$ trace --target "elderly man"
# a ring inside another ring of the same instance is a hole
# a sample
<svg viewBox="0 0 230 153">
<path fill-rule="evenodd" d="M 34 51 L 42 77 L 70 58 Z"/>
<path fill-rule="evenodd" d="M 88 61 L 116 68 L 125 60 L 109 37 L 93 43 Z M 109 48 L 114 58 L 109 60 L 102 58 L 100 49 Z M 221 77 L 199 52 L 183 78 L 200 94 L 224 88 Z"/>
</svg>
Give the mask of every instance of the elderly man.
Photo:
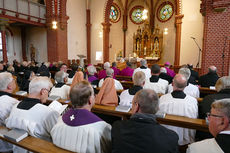
<svg viewBox="0 0 230 153">
<path fill-rule="evenodd" d="M 172 82 L 173 77 L 172 77 L 168 75 L 167 76 L 167 71 L 165 67 L 161 67 L 160 69 L 160 73 L 159 78 L 169 81 L 168 82 L 170 85 Z"/>
<path fill-rule="evenodd" d="M 174 77 L 173 82 L 173 92 L 167 94 L 160 97 L 160 103 L 159 107 L 160 112 L 164 112 L 164 113 L 176 115 L 183 116 L 191 118 L 197 118 L 198 114 L 198 110 L 197 101 L 195 98 L 188 95 L 183 92 L 183 91 L 187 84 L 187 79 L 182 74 L 178 74 Z M 178 134 L 179 138 L 179 145 L 185 145 L 194 141 L 195 135 L 195 130 L 193 130 L 172 126 L 165 126 L 168 128 L 174 131 Z"/>
<path fill-rule="evenodd" d="M 143 89 L 138 91 L 134 97 L 132 103 L 132 115 L 130 120 L 122 121 L 117 121 L 113 124 L 112 129 L 112 153 L 140 153 L 142 152 L 149 153 L 155 152 L 160 153 L 170 153 L 168 152 L 177 153 L 178 151 L 178 137 L 176 133 L 160 125 L 156 122 L 156 118 L 155 114 L 158 110 L 158 95 L 152 90 L 147 89 Z"/>
<path fill-rule="evenodd" d="M 52 85 L 51 80 L 46 77 L 36 77 L 30 82 L 29 87 L 29 93 L 28 98 L 26 98 L 16 105 L 14 105 L 10 114 L 9 118 L 6 119 L 6 126 L 9 128 L 16 128 L 21 129 L 26 131 L 32 136 L 40 138 L 46 140 L 51 141 L 50 132 L 53 127 L 56 123 L 59 116 L 59 113 L 51 108 L 45 105 L 42 104 L 47 102 L 46 101 L 47 97 L 48 99 L 48 94 Z M 25 150 L 21 148 L 15 147 L 13 152 L 26 152 Z"/>
<path fill-rule="evenodd" d="M 107 76 L 106 73 L 106 69 L 110 68 L 110 63 L 109 62 L 105 62 L 104 65 L 104 69 L 99 72 L 98 76 L 99 80 L 102 79 L 103 79 Z"/>
<path fill-rule="evenodd" d="M 107 74 L 106 78 L 100 80 L 99 83 L 99 87 L 102 87 L 102 85 L 104 81 L 107 77 L 109 78 L 113 78 L 114 74 L 114 70 L 111 68 L 107 68 L 106 70 L 106 74 Z M 122 85 L 118 80 L 114 79 L 113 79 L 115 82 L 115 86 L 116 90 L 123 90 L 123 86 Z"/>
<path fill-rule="evenodd" d="M 140 64 L 141 66 L 135 69 L 133 73 L 133 77 L 135 73 L 139 71 L 145 72 L 144 73 L 146 77 L 146 79 L 149 79 L 151 76 L 151 70 L 148 68 L 146 59 L 142 59 L 140 62 Z"/>
<path fill-rule="evenodd" d="M 13 106 L 19 102 L 19 101 L 11 97 L 11 93 L 15 90 L 16 86 L 15 81 L 13 78 L 11 73 L 7 72 L 3 72 L 1 73 L 0 74 L 0 124 L 1 126 L 5 126 L 5 121 L 6 119 L 9 115 Z M 8 152 L 12 151 L 12 145 L 1 140 L 0 141 L 0 152 Z"/>
<path fill-rule="evenodd" d="M 68 79 L 68 74 L 63 71 L 58 71 L 55 75 L 55 81 L 57 82 L 55 86 L 51 89 L 50 96 L 54 95 L 62 97 L 60 98 L 62 99 L 67 99 L 69 95 L 70 90 L 70 86 L 66 85 L 66 83 Z"/>
<path fill-rule="evenodd" d="M 155 91 L 156 93 L 161 94 L 165 94 L 167 90 L 169 82 L 165 80 L 160 78 L 159 79 L 160 71 L 160 66 L 158 64 L 154 64 L 153 66 L 152 64 L 151 70 L 151 74 L 152 74 L 151 78 L 146 80 L 146 82 L 144 86 L 144 89 L 150 89 Z"/>
<path fill-rule="evenodd" d="M 184 90 L 184 94 L 185 93 L 195 98 L 199 98 L 200 96 L 199 88 L 196 86 L 190 83 L 188 83 L 189 77 L 190 79 L 191 71 L 187 68 L 180 68 L 179 70 L 179 74 L 180 74 L 184 75 L 187 81 L 187 84 Z M 168 93 L 171 93 L 173 90 L 172 84 L 171 83 L 168 87 Z"/>
<path fill-rule="evenodd" d="M 199 104 L 199 118 L 204 119 L 205 119 L 206 115 L 206 113 L 210 111 L 211 107 L 211 104 L 215 101 L 220 99 L 229 98 L 230 98 L 230 76 L 225 76 L 220 78 L 219 78 L 216 83 L 215 87 L 218 93 L 214 94 L 211 94 L 205 97 L 204 98 L 202 102 L 200 103 Z"/>
<path fill-rule="evenodd" d="M 230 151 L 230 146 L 229 148 L 230 140 L 230 99 L 224 99 L 216 101 L 212 104 L 211 112 L 207 114 L 209 122 L 209 130 L 210 132 L 215 138 L 208 139 L 198 142 L 192 144 L 188 146 L 187 153 L 229 153 Z"/>
<path fill-rule="evenodd" d="M 92 113 L 90 112 L 95 102 L 94 92 L 89 82 L 83 81 L 74 86 L 71 90 L 70 97 L 72 104 L 74 108 L 67 111 L 53 128 L 51 132 L 52 139 L 54 144 L 60 147 L 74 152 L 85 153 L 106 153 L 110 152 L 110 148 L 111 136 L 110 137 L 111 130 L 111 126 Z"/>
<path fill-rule="evenodd" d="M 120 95 L 120 104 L 118 105 L 128 106 L 132 106 L 132 101 L 134 96 L 139 90 L 143 89 L 143 87 L 145 83 L 145 74 L 141 71 L 137 72 L 136 72 L 133 79 L 134 86 L 131 88 L 123 91 Z"/>
<path fill-rule="evenodd" d="M 132 77 L 133 75 L 134 69 L 131 68 L 131 63 L 130 62 L 126 62 L 126 68 L 123 69 L 120 73 L 120 75 L 124 76 L 128 76 Z"/>
<path fill-rule="evenodd" d="M 112 63 L 112 68 L 114 71 L 114 78 L 116 75 L 120 75 L 120 69 L 117 68 L 117 63 L 115 62 Z"/>
<path fill-rule="evenodd" d="M 198 84 L 202 87 L 206 87 L 215 86 L 216 82 L 219 78 L 218 74 L 217 73 L 217 68 L 215 66 L 211 66 L 208 68 L 209 72 L 208 73 L 202 76 L 200 76 Z"/>
</svg>

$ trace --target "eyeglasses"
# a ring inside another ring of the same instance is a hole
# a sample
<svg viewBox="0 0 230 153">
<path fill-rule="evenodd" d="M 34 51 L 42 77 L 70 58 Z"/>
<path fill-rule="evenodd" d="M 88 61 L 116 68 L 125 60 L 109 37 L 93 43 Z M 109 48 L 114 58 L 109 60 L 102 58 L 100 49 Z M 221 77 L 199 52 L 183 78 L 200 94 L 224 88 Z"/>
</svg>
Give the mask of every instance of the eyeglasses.
<svg viewBox="0 0 230 153">
<path fill-rule="evenodd" d="M 49 95 L 50 91 L 51 90 L 44 88 L 42 88 L 42 90 L 46 90 L 48 93 Z"/>
<path fill-rule="evenodd" d="M 212 114 L 209 112 L 205 114 L 208 116 L 206 117 L 210 117 L 210 116 L 214 117 L 223 118 L 224 116 Z"/>
</svg>

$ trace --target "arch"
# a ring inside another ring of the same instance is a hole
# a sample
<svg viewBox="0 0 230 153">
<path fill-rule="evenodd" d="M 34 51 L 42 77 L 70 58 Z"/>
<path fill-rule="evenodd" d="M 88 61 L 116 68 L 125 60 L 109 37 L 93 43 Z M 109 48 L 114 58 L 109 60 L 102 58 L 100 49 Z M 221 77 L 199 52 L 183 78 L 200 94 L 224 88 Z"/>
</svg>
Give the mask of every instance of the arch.
<svg viewBox="0 0 230 153">
<path fill-rule="evenodd" d="M 109 36 L 110 26 L 109 15 L 111 6 L 114 0 L 107 0 L 105 4 L 104 13 L 104 23 L 101 25 L 103 25 L 105 30 L 103 30 L 103 51 L 104 61 L 107 61 L 109 58 L 109 53 L 108 55 L 109 49 Z M 177 22 L 180 24 L 177 28 L 176 37 L 176 41 L 180 40 L 181 38 L 181 20 L 183 17 L 183 15 L 181 13 L 181 8 L 182 0 L 174 0 L 174 1 L 176 5 L 175 14 L 180 21 Z M 175 54 L 178 54 L 175 57 L 174 65 L 179 65 L 180 51 L 180 42 L 176 43 L 176 47 Z M 130 2 L 135 1 L 133 0 Z M 105 32 L 106 30 L 106 34 Z"/>
</svg>

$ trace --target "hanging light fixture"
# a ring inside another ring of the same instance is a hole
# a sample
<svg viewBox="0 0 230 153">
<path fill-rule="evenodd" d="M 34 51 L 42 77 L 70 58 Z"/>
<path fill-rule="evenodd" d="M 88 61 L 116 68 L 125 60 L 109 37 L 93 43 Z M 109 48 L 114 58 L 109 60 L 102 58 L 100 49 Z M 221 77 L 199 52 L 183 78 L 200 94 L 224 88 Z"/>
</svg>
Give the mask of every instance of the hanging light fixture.
<svg viewBox="0 0 230 153">
<path fill-rule="evenodd" d="M 57 29 L 58 28 L 57 25 L 57 21 L 56 20 L 57 16 L 58 12 L 57 13 L 58 9 L 58 5 L 57 0 L 54 0 L 54 8 L 55 20 L 53 21 L 52 22 L 52 27 L 53 29 Z"/>
<path fill-rule="evenodd" d="M 146 2 L 146 0 L 145 0 L 144 4 L 145 3 L 144 11 L 143 9 L 142 19 L 145 20 L 148 18 L 148 12 Z"/>
<path fill-rule="evenodd" d="M 54 20 L 52 23 L 52 27 L 53 29 L 57 29 L 57 21 Z"/>
</svg>

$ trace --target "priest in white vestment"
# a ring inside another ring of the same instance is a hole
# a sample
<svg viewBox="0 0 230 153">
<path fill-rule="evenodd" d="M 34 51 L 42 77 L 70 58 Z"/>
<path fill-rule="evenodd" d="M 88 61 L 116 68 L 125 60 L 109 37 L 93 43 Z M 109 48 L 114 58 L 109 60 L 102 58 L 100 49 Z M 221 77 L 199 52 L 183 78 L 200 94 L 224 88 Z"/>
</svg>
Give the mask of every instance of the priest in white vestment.
<svg viewBox="0 0 230 153">
<path fill-rule="evenodd" d="M 211 112 L 206 114 L 208 115 L 207 116 L 209 121 L 209 129 L 210 133 L 214 136 L 214 138 L 208 139 L 190 144 L 187 149 L 187 153 L 230 153 L 230 104 L 230 100 L 229 98 L 227 99 L 222 99 L 214 102 L 211 106 Z"/>
<path fill-rule="evenodd" d="M 133 80 L 134 86 L 131 88 L 123 91 L 120 95 L 120 101 L 119 105 L 125 106 L 129 106 L 132 107 L 132 101 L 134 97 L 134 96 L 139 90 L 143 89 L 143 87 L 145 83 L 145 74 L 141 71 L 137 72 L 136 72 L 133 78 Z"/>
<path fill-rule="evenodd" d="M 9 117 L 6 120 L 6 126 L 11 129 L 16 128 L 21 129 L 27 131 L 29 135 L 43 139 L 49 141 L 51 141 L 50 132 L 53 127 L 56 123 L 59 116 L 59 113 L 51 108 L 43 104 L 44 102 L 45 104 L 48 97 L 48 94 L 52 85 L 51 80 L 46 77 L 36 77 L 30 82 L 29 87 L 29 93 L 28 98 L 26 98 L 16 105 L 14 105 L 11 112 Z M 19 147 L 14 146 L 14 153 L 20 153 L 27 152 L 27 151 Z"/>
<path fill-rule="evenodd" d="M 142 59 L 140 62 L 140 67 L 136 68 L 133 73 L 133 77 L 135 73 L 139 71 L 141 71 L 145 73 L 146 79 L 149 79 L 151 76 L 151 72 L 150 67 L 149 69 L 147 63 L 146 59 Z"/>
<path fill-rule="evenodd" d="M 107 76 L 99 81 L 99 85 L 97 86 L 102 87 L 103 83 L 106 78 L 113 78 L 114 74 L 114 70 L 111 68 L 107 68 L 106 70 L 106 74 Z M 113 79 L 115 83 L 115 86 L 116 90 L 123 90 L 123 86 L 122 85 L 118 80 L 114 79 Z"/>
<path fill-rule="evenodd" d="M 178 74 L 174 77 L 173 82 L 173 92 L 167 94 L 160 97 L 159 110 L 161 112 L 163 112 L 169 114 L 183 116 L 191 118 L 197 118 L 198 114 L 198 110 L 197 101 L 195 98 L 188 95 L 183 92 L 183 90 L 186 86 L 187 84 L 187 80 L 182 74 Z M 174 131 L 178 134 L 179 138 L 179 140 L 178 144 L 181 145 L 185 145 L 194 142 L 195 136 L 195 130 L 189 129 L 173 126 L 166 125 L 164 126 Z"/>
<path fill-rule="evenodd" d="M 55 75 L 55 79 L 56 83 L 54 87 L 52 88 L 50 92 L 50 96 L 54 95 L 56 96 L 60 96 L 62 100 L 63 99 L 68 99 L 69 94 L 70 90 L 70 86 L 66 85 L 65 83 L 67 82 L 68 78 L 68 74 L 63 71 L 58 71 Z"/>
<path fill-rule="evenodd" d="M 144 89 L 150 89 L 155 91 L 156 93 L 161 94 L 165 94 L 167 92 L 168 84 L 169 84 L 168 81 L 163 79 L 159 78 L 160 72 L 160 66 L 158 64 L 154 64 L 153 66 L 152 64 L 151 71 L 152 76 L 148 79 L 147 78 L 144 86 Z"/>
<path fill-rule="evenodd" d="M 73 86 L 70 92 L 70 97 L 73 107 L 73 108 L 68 110 L 61 118 L 59 118 L 58 122 L 53 128 L 51 132 L 53 143 L 59 147 L 75 152 L 82 153 L 107 153 L 111 151 L 111 126 L 91 112 L 91 109 L 95 103 L 95 99 L 93 89 L 88 81 L 83 81 Z"/>
<path fill-rule="evenodd" d="M 187 85 L 184 90 L 184 94 L 185 93 L 195 98 L 199 98 L 200 96 L 200 94 L 198 86 L 194 85 L 190 83 L 187 83 Z M 187 82 L 190 77 L 191 73 L 190 69 L 186 68 L 180 68 L 178 73 L 184 75 L 187 80 Z M 171 93 L 173 90 L 172 84 L 171 83 L 168 87 L 168 93 Z"/>
<path fill-rule="evenodd" d="M 17 99 L 10 97 L 12 96 L 11 93 L 15 90 L 16 86 L 15 80 L 14 79 L 11 73 L 7 72 L 1 72 L 0 75 L 0 126 L 5 126 L 5 121 L 6 119 L 9 115 L 11 111 L 13 106 L 19 102 Z M 12 144 L 6 142 L 2 140 L 0 140 L 0 152 L 8 152 L 12 151 Z"/>
</svg>

